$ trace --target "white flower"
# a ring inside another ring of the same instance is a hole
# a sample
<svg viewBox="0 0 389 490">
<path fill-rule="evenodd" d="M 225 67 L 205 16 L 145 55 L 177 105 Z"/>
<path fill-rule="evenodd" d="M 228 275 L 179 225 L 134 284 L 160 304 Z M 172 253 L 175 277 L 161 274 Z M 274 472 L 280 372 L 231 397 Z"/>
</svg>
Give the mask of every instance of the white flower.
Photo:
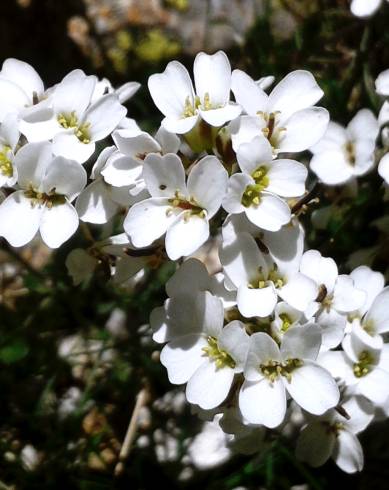
<svg viewBox="0 0 389 490">
<path fill-rule="evenodd" d="M 131 187 L 130 193 L 135 196 L 146 190 L 146 185 L 142 176 L 144 160 L 149 153 L 158 153 L 162 154 L 173 153 L 177 153 L 181 143 L 179 138 L 174 134 L 167 132 L 162 126 L 156 134 L 154 138 L 147 133 L 137 128 L 120 129 L 113 132 L 112 136 L 118 150 L 110 155 L 101 173 L 107 183 L 117 187 L 127 186 Z"/>
<path fill-rule="evenodd" d="M 21 189 L 11 194 L 0 206 L 0 235 L 5 237 L 11 245 L 18 247 L 26 244 L 31 241 L 39 230 L 43 240 L 50 248 L 57 248 L 68 239 L 78 228 L 79 219 L 76 211 L 71 203 L 84 187 L 87 179 L 85 170 L 76 162 L 60 157 L 53 158 L 51 143 L 31 143 L 19 150 L 15 158 L 15 164 L 18 174 L 18 184 Z"/>
<path fill-rule="evenodd" d="M 299 272 L 301 256 L 299 252 L 295 250 L 291 244 L 292 253 L 283 260 L 278 261 L 273 259 L 270 254 L 262 253 L 252 236 L 244 232 L 237 235 L 236 240 L 229 244 L 223 244 L 220 254 L 220 258 L 226 275 L 230 283 L 237 291 L 237 302 L 239 310 L 245 317 L 257 316 L 262 317 L 270 315 L 274 310 L 278 296 L 299 311 L 304 311 L 317 296 L 318 290 L 313 280 Z"/>
<path fill-rule="evenodd" d="M 372 420 L 374 415 L 373 405 L 361 396 L 356 396 L 348 399 L 341 405 L 350 418 L 343 417 L 336 411 L 332 409 L 320 417 L 309 422 L 299 435 L 296 448 L 296 454 L 297 458 L 315 467 L 321 466 L 331 457 L 342 470 L 348 473 L 353 473 L 357 471 L 361 471 L 363 467 L 363 451 L 356 434 L 364 430 Z"/>
<path fill-rule="evenodd" d="M 355 335 L 352 331 L 351 335 L 347 336 L 342 343 L 343 351 L 331 351 L 321 354 L 318 360 L 320 364 L 330 371 L 333 376 L 340 379 L 350 389 L 352 393 L 362 395 L 376 404 L 383 404 L 389 396 L 389 344 L 385 344 L 380 348 L 373 347 L 370 343 L 365 343 L 361 336 Z"/>
<path fill-rule="evenodd" d="M 103 224 L 110 220 L 117 212 L 121 208 L 126 208 L 132 203 L 136 202 L 136 198 L 130 195 L 130 186 L 115 187 L 106 182 L 102 174 L 105 167 L 110 157 L 117 149 L 113 146 L 104 149 L 100 154 L 95 164 L 92 169 L 91 176 L 93 182 L 84 189 L 78 198 L 76 204 L 76 208 L 80 218 L 83 221 L 98 224 Z"/>
<path fill-rule="evenodd" d="M 244 371 L 245 381 L 240 391 L 239 398 L 239 407 L 244 418 L 251 423 L 262 424 L 270 428 L 276 427 L 282 423 L 285 417 L 286 409 L 287 392 L 294 401 L 309 413 L 320 415 L 337 404 L 339 397 L 339 392 L 335 382 L 329 373 L 315 362 L 320 348 L 321 340 L 320 330 L 315 325 L 309 325 L 289 329 L 282 338 L 281 347 L 268 335 L 262 332 L 253 334 L 250 338 L 250 346 Z"/>
<path fill-rule="evenodd" d="M 206 156 L 193 167 L 188 177 L 187 184 L 185 180 L 185 171 L 181 161 L 177 155 L 171 153 L 164 156 L 149 153 L 144 162 L 143 174 L 148 190 L 152 197 L 135 204 L 130 210 L 124 222 L 124 228 L 135 247 L 145 247 L 166 233 L 165 245 L 168 256 L 173 260 L 189 255 L 199 248 L 209 238 L 209 221 L 219 209 L 227 186 L 228 174 L 217 158 L 213 156 Z"/>
<path fill-rule="evenodd" d="M 50 101 L 50 108 L 44 107 L 41 111 L 37 111 L 21 123 L 20 129 L 29 141 L 38 141 L 53 139 L 53 151 L 55 155 L 62 156 L 83 163 L 95 152 L 95 142 L 103 139 L 111 133 L 125 116 L 126 108 L 120 104 L 118 96 L 114 94 L 108 94 L 101 97 L 95 102 L 91 104 L 92 97 L 94 92 L 97 79 L 93 76 L 86 76 L 82 70 L 75 70 L 70 73 L 54 88 Z"/>
<path fill-rule="evenodd" d="M 186 396 L 189 402 L 198 405 L 204 409 L 211 409 L 216 407 L 224 401 L 230 390 L 235 374 L 243 371 L 243 366 L 246 359 L 249 338 L 242 323 L 238 321 L 234 321 L 223 327 L 224 313 L 221 301 L 207 292 L 200 292 L 195 295 L 189 296 L 182 296 L 171 299 L 169 307 L 170 311 L 169 319 L 172 335 L 169 342 L 163 349 L 161 353 L 161 361 L 168 371 L 169 380 L 175 384 L 187 383 Z"/>
<path fill-rule="evenodd" d="M 310 308 L 310 314 L 316 313 L 316 320 L 322 330 L 323 342 L 323 347 L 330 348 L 337 346 L 342 341 L 346 324 L 346 314 L 355 311 L 362 306 L 366 300 L 366 292 L 355 287 L 353 280 L 350 276 L 344 275 L 338 275 L 338 269 L 333 259 L 322 257 L 319 251 L 313 250 L 309 250 L 303 254 L 300 267 L 300 271 L 308 277 L 315 281 L 319 289 L 318 296 Z"/>
<path fill-rule="evenodd" d="M 12 114 L 23 115 L 29 107 L 39 102 L 44 93 L 44 88 L 43 83 L 40 77 L 33 67 L 26 63 L 16 59 L 10 58 L 4 61 L 0 74 L 0 121 L 2 122 L 7 114 Z"/>
<path fill-rule="evenodd" d="M 376 12 L 381 5 L 382 0 L 352 0 L 350 8 L 353 14 L 358 17 L 368 17 Z"/>
<path fill-rule="evenodd" d="M 98 99 L 107 94 L 114 93 L 118 96 L 120 103 L 123 104 L 133 97 L 140 87 L 140 83 L 136 82 L 128 82 L 122 85 L 118 88 L 114 89 L 111 83 L 106 77 L 101 80 L 97 81 L 91 99 L 91 103 L 96 102 Z"/>
<path fill-rule="evenodd" d="M 328 185 L 334 185 L 343 184 L 354 177 L 363 175 L 373 168 L 374 164 L 374 158 L 375 142 L 378 135 L 379 129 L 378 121 L 370 109 L 362 109 L 355 115 L 346 128 L 331 121 L 325 134 L 318 144 L 310 149 L 314 155 L 310 163 L 310 167 L 317 175 L 322 182 Z"/>
<path fill-rule="evenodd" d="M 297 152 L 305 150 L 316 143 L 323 135 L 328 125 L 329 115 L 326 109 L 312 106 L 323 96 L 323 92 L 317 84 L 312 74 L 307 71 L 299 70 L 290 73 L 267 95 L 254 80 L 241 70 L 234 70 L 232 74 L 232 82 L 231 87 L 237 101 L 244 109 L 248 116 L 244 116 L 231 124 L 233 146 L 236 152 L 241 143 L 248 142 L 257 135 L 261 135 L 269 140 L 275 152 Z"/>
<path fill-rule="evenodd" d="M 241 144 L 238 149 L 237 154 L 238 163 L 243 173 L 236 173 L 230 179 L 227 194 L 223 201 L 223 206 L 228 213 L 237 214 L 244 212 L 250 221 L 260 228 L 272 231 L 276 231 L 291 220 L 291 210 L 283 198 L 298 197 L 305 193 L 305 182 L 307 175 L 307 169 L 299 162 L 287 159 L 273 160 L 271 144 L 264 138 L 257 136 L 251 142 Z"/>
<path fill-rule="evenodd" d="M 388 184 L 389 186 L 389 152 L 382 157 L 382 158 L 379 163 L 378 168 L 378 172 L 381 177 L 385 180 L 386 184 Z"/>
<path fill-rule="evenodd" d="M 165 116 L 162 125 L 167 131 L 180 134 L 188 133 L 196 124 L 200 118 L 212 126 L 221 126 L 227 122 L 238 117 L 241 111 L 241 107 L 230 101 L 231 69 L 228 59 L 224 52 L 220 51 L 211 56 L 201 52 L 196 56 L 193 69 L 196 92 L 195 92 L 187 69 L 180 63 L 176 61 L 170 62 L 163 73 L 153 75 L 149 78 L 148 85 L 154 103 Z"/>
<path fill-rule="evenodd" d="M 11 187 L 17 182 L 17 171 L 14 162 L 14 155 L 20 136 L 17 123 L 17 118 L 16 114 L 11 113 L 6 116 L 1 124 L 0 131 L 0 187 L 6 186 L 7 187 Z"/>
<path fill-rule="evenodd" d="M 375 82 L 375 85 L 377 93 L 384 96 L 389 96 L 389 69 L 385 70 L 379 74 Z"/>
</svg>

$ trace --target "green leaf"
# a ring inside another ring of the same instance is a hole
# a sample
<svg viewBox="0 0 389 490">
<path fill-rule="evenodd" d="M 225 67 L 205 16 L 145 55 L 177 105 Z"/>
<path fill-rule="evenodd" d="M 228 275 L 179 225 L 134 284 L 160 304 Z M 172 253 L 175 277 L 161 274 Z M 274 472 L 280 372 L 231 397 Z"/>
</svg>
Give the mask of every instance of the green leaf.
<svg viewBox="0 0 389 490">
<path fill-rule="evenodd" d="M 6 364 L 11 364 L 16 362 L 26 357 L 29 352 L 29 348 L 25 341 L 20 339 L 15 341 L 1 348 L 0 349 L 0 361 Z"/>
</svg>

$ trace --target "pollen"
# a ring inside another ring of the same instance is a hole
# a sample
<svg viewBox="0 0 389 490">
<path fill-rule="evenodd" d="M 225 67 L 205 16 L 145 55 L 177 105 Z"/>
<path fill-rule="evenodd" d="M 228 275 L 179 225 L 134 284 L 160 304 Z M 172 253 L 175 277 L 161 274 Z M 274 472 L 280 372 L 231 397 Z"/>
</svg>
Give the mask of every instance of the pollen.
<svg viewBox="0 0 389 490">
<path fill-rule="evenodd" d="M 219 347 L 217 340 L 215 337 L 210 336 L 207 338 L 208 346 L 202 348 L 204 355 L 208 356 L 211 360 L 215 362 L 217 370 L 222 368 L 227 367 L 234 369 L 236 364 L 233 358 L 224 350 Z"/>
<path fill-rule="evenodd" d="M 260 364 L 259 368 L 262 374 L 268 379 L 273 382 L 281 376 L 285 377 L 289 383 L 291 380 L 291 375 L 293 371 L 303 365 L 303 360 L 295 358 L 291 358 L 283 362 L 271 360 L 264 364 Z"/>
<path fill-rule="evenodd" d="M 7 177 L 12 177 L 13 175 L 13 166 L 11 160 L 10 160 L 8 155 L 11 150 L 12 149 L 8 146 L 3 146 L 3 148 L 1 152 L 0 153 L 0 173 Z"/>
<path fill-rule="evenodd" d="M 367 351 L 362 351 L 359 356 L 358 362 L 353 364 L 353 369 L 354 375 L 358 378 L 365 376 L 372 370 L 372 366 L 374 362 L 373 356 Z"/>
</svg>

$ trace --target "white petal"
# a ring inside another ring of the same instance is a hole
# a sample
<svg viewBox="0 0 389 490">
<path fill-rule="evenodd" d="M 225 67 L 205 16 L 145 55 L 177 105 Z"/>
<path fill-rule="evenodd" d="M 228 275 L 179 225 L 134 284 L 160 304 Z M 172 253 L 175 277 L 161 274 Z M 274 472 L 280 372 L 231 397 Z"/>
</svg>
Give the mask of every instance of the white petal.
<svg viewBox="0 0 389 490">
<path fill-rule="evenodd" d="M 111 94 L 101 97 L 99 100 L 89 107 L 84 116 L 84 120 L 87 124 L 91 124 L 88 130 L 91 141 L 99 141 L 107 136 L 117 127 L 121 120 L 125 117 L 127 110 L 119 101 L 115 94 Z"/>
<path fill-rule="evenodd" d="M 282 361 L 280 350 L 277 344 L 270 335 L 262 332 L 258 332 L 250 336 L 250 343 L 244 370 L 244 376 L 247 381 L 258 381 L 263 379 L 263 375 L 260 369 L 260 364 L 266 364 L 270 361 Z"/>
<path fill-rule="evenodd" d="M 373 404 L 368 401 L 367 399 L 362 396 L 353 396 L 345 401 L 347 402 L 342 403 L 342 406 L 350 416 L 350 419 L 344 422 L 347 430 L 355 434 L 360 432 L 364 430 L 369 424 L 373 419 L 375 410 Z"/>
<path fill-rule="evenodd" d="M 284 200 L 273 194 L 262 191 L 259 205 L 252 205 L 244 209 L 249 220 L 257 226 L 265 230 L 274 231 L 278 231 L 281 227 L 289 222 L 291 218 L 291 212 L 289 206 Z"/>
<path fill-rule="evenodd" d="M 32 240 L 38 231 L 41 218 L 44 208 L 39 206 L 32 206 L 30 199 L 26 198 L 23 191 L 16 191 L 9 196 L 0 204 L 0 236 L 3 236 L 12 246 L 17 247 L 23 246 Z"/>
<path fill-rule="evenodd" d="M 161 125 L 160 127 L 155 135 L 155 141 L 159 143 L 160 147 L 163 154 L 170 153 L 177 153 L 180 148 L 181 142 L 180 138 L 176 135 L 167 131 Z"/>
<path fill-rule="evenodd" d="M 32 185 L 34 188 L 39 189 L 47 170 L 53 159 L 51 144 L 47 142 L 40 143 L 31 143 L 24 146 L 17 152 L 14 163 L 18 171 L 18 182 L 21 188 L 27 189 Z"/>
<path fill-rule="evenodd" d="M 160 359 L 162 364 L 167 368 L 168 372 L 169 381 L 174 384 L 181 384 L 187 382 L 196 370 L 205 362 L 207 362 L 202 348 L 208 345 L 206 339 L 202 336 L 195 334 L 191 334 L 183 336 L 171 341 L 162 349 Z"/>
<path fill-rule="evenodd" d="M 353 175 L 353 167 L 349 165 L 345 158 L 344 152 L 339 150 L 328 150 L 321 153 L 318 153 L 314 155 L 310 162 L 310 168 L 325 185 L 337 185 L 342 184 L 350 180 Z"/>
<path fill-rule="evenodd" d="M 321 335 L 320 330 L 315 324 L 310 324 L 308 325 L 289 328 L 282 338 L 281 350 L 281 354 L 284 359 L 298 358 L 299 359 L 308 359 L 315 360 L 319 352 L 321 343 Z"/>
<path fill-rule="evenodd" d="M 224 106 L 219 108 L 207 110 L 203 110 L 199 109 L 199 113 L 202 119 L 210 125 L 215 127 L 219 127 L 223 125 L 227 122 L 235 119 L 239 116 L 241 112 L 241 107 L 238 105 L 233 103 L 229 103 Z"/>
<path fill-rule="evenodd" d="M 199 405 L 201 408 L 206 410 L 215 408 L 225 400 L 228 394 L 232 384 L 234 376 L 234 370 L 228 367 L 217 369 L 215 362 L 210 362 L 207 358 L 198 368 L 191 377 L 188 382 L 186 389 L 186 394 L 187 400 L 191 403 Z"/>
<path fill-rule="evenodd" d="M 166 231 L 171 223 L 176 219 L 176 214 L 167 212 L 171 207 L 167 199 L 163 198 L 151 198 L 140 202 L 131 207 L 124 221 L 123 225 L 125 231 L 130 237 L 135 247 L 145 247 L 151 244 L 155 240 L 163 235 Z"/>
<path fill-rule="evenodd" d="M 382 158 L 379 163 L 378 168 L 378 172 L 380 176 L 384 179 L 387 184 L 389 184 L 389 152 L 382 157 Z"/>
<path fill-rule="evenodd" d="M 280 81 L 270 94 L 269 99 L 269 112 L 281 111 L 281 116 L 283 122 L 296 112 L 314 105 L 324 94 L 311 73 L 304 70 L 297 70 L 290 73 Z"/>
<path fill-rule="evenodd" d="M 272 313 L 277 302 L 277 295 L 272 285 L 262 288 L 256 289 L 250 288 L 247 286 L 243 285 L 239 287 L 237 297 L 237 303 L 239 311 L 247 318 L 256 316 L 265 317 Z"/>
<path fill-rule="evenodd" d="M 85 186 L 87 181 L 87 175 L 85 169 L 77 162 L 60 157 L 55 157 L 48 168 L 42 184 L 42 188 L 44 192 L 48 193 L 54 189 L 57 194 L 66 195 L 70 203 L 79 194 Z"/>
<path fill-rule="evenodd" d="M 374 153 L 375 149 L 375 140 L 359 140 L 354 143 L 355 155 L 354 174 L 358 176 L 365 174 L 373 168 L 375 163 Z"/>
<path fill-rule="evenodd" d="M 1 125 L 0 130 L 0 140 L 5 142 L 7 146 L 9 146 L 13 152 L 14 151 L 18 142 L 20 137 L 20 133 L 18 129 L 18 125 L 17 122 L 18 118 L 16 114 L 8 114 L 5 118 Z"/>
<path fill-rule="evenodd" d="M 389 69 L 385 70 L 379 74 L 375 82 L 377 94 L 378 93 L 382 95 L 389 95 Z"/>
<path fill-rule="evenodd" d="M 250 338 L 245 329 L 245 325 L 241 322 L 236 320 L 231 322 L 222 329 L 218 339 L 218 344 L 219 348 L 227 352 L 232 357 L 236 364 L 235 372 L 239 372 L 243 371 L 243 368 L 246 361 Z"/>
<path fill-rule="evenodd" d="M 298 438 L 296 448 L 296 457 L 314 467 L 322 466 L 331 456 L 335 443 L 335 434 L 330 431 L 327 426 L 320 421 L 309 423 L 301 432 Z"/>
<path fill-rule="evenodd" d="M 300 271 L 305 275 L 311 278 L 319 285 L 324 285 L 328 292 L 332 292 L 334 288 L 336 280 L 338 276 L 338 270 L 335 261 L 331 258 L 322 257 L 320 253 L 316 250 L 309 250 L 303 254 L 300 266 Z"/>
<path fill-rule="evenodd" d="M 362 17 L 367 17 L 373 14 L 379 7 L 381 3 L 381 0 L 352 0 L 351 5 L 351 11 L 355 16 Z"/>
<path fill-rule="evenodd" d="M 317 318 L 318 325 L 320 326 L 322 334 L 322 347 L 326 349 L 331 348 L 337 347 L 341 342 L 343 340 L 346 323 L 346 319 L 345 316 L 340 314 L 332 309 L 329 311 L 323 310 Z"/>
<path fill-rule="evenodd" d="M 377 119 L 372 111 L 368 109 L 360 109 L 350 122 L 347 127 L 347 131 L 349 135 L 351 140 L 367 139 L 376 140 L 379 132 L 379 127 Z"/>
<path fill-rule="evenodd" d="M 42 216 L 40 226 L 40 232 L 42 239 L 49 248 L 58 248 L 74 234 L 78 227 L 79 223 L 79 218 L 77 212 L 73 206 L 67 201 L 65 204 L 55 205 L 51 209 L 46 208 Z"/>
<path fill-rule="evenodd" d="M 366 299 L 364 304 L 358 311 L 363 315 L 370 308 L 374 300 L 379 293 L 383 290 L 385 282 L 384 276 L 379 272 L 372 271 L 369 267 L 362 265 L 353 270 L 350 275 L 354 282 L 354 286 L 358 289 L 365 291 L 366 295 Z"/>
<path fill-rule="evenodd" d="M 191 293 L 189 296 L 184 294 L 176 296 L 168 301 L 166 310 L 167 316 L 167 327 L 164 341 L 191 333 L 204 333 L 205 337 L 210 336 L 218 338 L 223 327 L 224 315 L 223 305 L 220 299 L 214 296 L 207 291 L 202 291 L 195 294 Z"/>
<path fill-rule="evenodd" d="M 317 362 L 327 370 L 335 378 L 339 378 L 348 383 L 352 384 L 353 380 L 355 383 L 355 377 L 353 373 L 352 366 L 348 360 L 344 352 L 340 351 L 329 351 L 318 355 Z"/>
<path fill-rule="evenodd" d="M 144 161 L 143 170 L 143 176 L 148 190 L 153 197 L 174 197 L 175 193 L 178 191 L 180 195 L 186 197 L 187 195 L 185 180 L 185 171 L 182 163 L 179 157 L 174 154 L 168 154 L 163 156 L 156 154 L 149 154 Z"/>
<path fill-rule="evenodd" d="M 266 124 L 262 117 L 254 116 L 241 116 L 230 123 L 229 128 L 230 128 L 232 144 L 234 151 L 237 152 L 241 144 L 250 142 L 254 138 L 258 136 L 264 139 L 266 139 L 262 131 Z"/>
<path fill-rule="evenodd" d="M 188 117 L 182 118 L 165 117 L 162 121 L 161 124 L 164 129 L 169 132 L 179 134 L 185 134 L 192 130 L 195 126 L 199 119 L 198 113 L 196 115 Z"/>
<path fill-rule="evenodd" d="M 345 128 L 339 124 L 332 121 L 330 121 L 328 125 L 327 129 L 324 135 L 310 150 L 313 154 L 325 152 L 326 151 L 339 150 L 344 147 L 348 140 L 348 136 Z"/>
<path fill-rule="evenodd" d="M 53 143 L 53 153 L 58 156 L 62 156 L 69 159 L 75 160 L 80 163 L 86 162 L 93 154 L 95 150 L 95 142 L 88 143 L 84 143 L 79 140 L 75 135 L 73 130 L 68 130 L 60 133 L 54 136 Z"/>
<path fill-rule="evenodd" d="M 364 323 L 372 323 L 374 330 L 378 333 L 383 333 L 389 331 L 389 287 L 386 287 L 375 299 L 372 304 L 370 309 L 367 314 L 364 320 Z"/>
<path fill-rule="evenodd" d="M 197 163 L 192 169 L 188 177 L 187 185 L 189 196 L 194 198 L 197 204 L 202 208 L 207 210 L 207 216 L 210 220 L 213 215 L 217 212 L 221 205 L 222 200 L 226 192 L 228 177 L 228 173 L 218 159 L 213 156 L 206 156 Z"/>
<path fill-rule="evenodd" d="M 234 94 L 236 101 L 243 107 L 247 114 L 254 116 L 260 111 L 265 112 L 267 108 L 268 95 L 257 85 L 255 81 L 244 72 L 240 70 L 233 70 L 232 75 L 231 88 Z"/>
<path fill-rule="evenodd" d="M 101 173 L 108 184 L 118 187 L 133 185 L 142 174 L 143 169 L 143 165 L 141 161 L 117 152 L 111 156 L 103 169 Z"/>
<path fill-rule="evenodd" d="M 249 175 L 237 173 L 232 175 L 228 182 L 227 192 L 223 200 L 223 208 L 229 213 L 237 214 L 242 213 L 245 209 L 241 202 L 243 194 L 247 186 L 254 183 L 253 179 Z"/>
<path fill-rule="evenodd" d="M 115 90 L 115 92 L 119 99 L 120 103 L 124 104 L 126 102 L 134 96 L 141 86 L 141 84 L 137 82 L 127 82 Z"/>
<path fill-rule="evenodd" d="M 226 55 L 223 51 L 219 51 L 211 56 L 203 52 L 197 54 L 195 59 L 193 68 L 196 91 L 197 96 L 199 96 L 202 104 L 204 101 L 204 97 L 208 94 L 212 105 L 225 105 L 229 99 L 231 80 L 231 67 L 228 59 Z"/>
<path fill-rule="evenodd" d="M 76 208 L 80 218 L 83 221 L 98 224 L 106 223 L 115 214 L 118 209 L 118 205 L 111 199 L 108 186 L 100 179 L 97 179 L 84 189 L 76 201 Z"/>
<path fill-rule="evenodd" d="M 29 99 L 25 93 L 19 86 L 12 82 L 7 80 L 0 77 L 0 122 L 2 122 L 7 115 L 7 114 L 14 113 L 18 114 L 22 109 L 30 103 Z"/>
<path fill-rule="evenodd" d="M 300 263 L 304 247 L 304 230 L 300 223 L 295 219 L 276 232 L 263 231 L 263 241 L 268 248 L 271 256 L 278 266 L 280 270 L 284 271 L 289 270 L 290 266 L 295 263 L 301 264 Z"/>
<path fill-rule="evenodd" d="M 45 141 L 53 138 L 56 134 L 62 130 L 52 109 L 49 105 L 47 99 L 24 110 L 20 115 L 19 128 L 22 134 L 24 134 L 29 142 L 34 142 Z"/>
<path fill-rule="evenodd" d="M 166 283 L 166 291 L 169 297 L 173 297 L 178 295 L 187 293 L 190 294 L 194 291 L 204 291 L 209 290 L 211 283 L 210 277 L 204 264 L 199 260 L 194 258 L 190 258 L 183 263 L 174 274 Z"/>
<path fill-rule="evenodd" d="M 354 473 L 358 471 L 362 471 L 364 462 L 363 451 L 358 439 L 355 435 L 345 430 L 341 430 L 336 440 L 333 454 L 333 458 L 340 469 L 341 469 L 347 473 Z"/>
<path fill-rule="evenodd" d="M 38 97 L 44 90 L 43 82 L 34 68 L 27 63 L 13 58 L 8 58 L 3 64 L 0 76 L 6 78 L 22 88 L 32 102 L 34 91 Z"/>
<path fill-rule="evenodd" d="M 365 292 L 354 287 L 353 281 L 351 277 L 346 275 L 339 275 L 336 282 L 334 290 L 334 296 L 332 305 L 337 311 L 345 313 L 359 309 L 364 303 L 366 299 L 366 294 Z"/>
<path fill-rule="evenodd" d="M 306 411 L 315 415 L 320 415 L 337 404 L 339 400 L 339 391 L 336 383 L 328 371 L 311 361 L 304 360 L 303 366 L 295 369 L 291 374 L 291 381 L 284 380 L 286 389 L 294 400 Z"/>
<path fill-rule="evenodd" d="M 237 150 L 237 157 L 238 163 L 242 171 L 250 175 L 259 167 L 272 161 L 273 157 L 271 145 L 267 139 L 262 136 L 257 136 L 248 143 L 242 143 Z"/>
<path fill-rule="evenodd" d="M 156 153 L 160 152 L 161 148 L 157 141 L 147 133 L 142 131 L 135 127 L 136 128 L 121 129 L 115 130 L 112 135 L 112 137 L 120 153 L 133 157 L 139 157 L 137 156 L 155 152 Z"/>
<path fill-rule="evenodd" d="M 166 236 L 165 245 L 167 254 L 171 260 L 176 260 L 181 257 L 190 255 L 198 249 L 209 237 L 209 223 L 206 218 L 195 215 L 191 215 L 188 217 L 184 211 L 168 228 Z"/>
<path fill-rule="evenodd" d="M 375 366 L 372 371 L 365 376 L 359 379 L 358 387 L 361 394 L 376 404 L 382 404 L 388 399 L 389 395 L 389 372 L 385 371 Z"/>
<path fill-rule="evenodd" d="M 293 113 L 284 123 L 286 130 L 284 133 L 278 148 L 282 152 L 297 152 L 305 150 L 316 144 L 325 133 L 329 122 L 329 114 L 326 109 L 318 107 L 312 107 Z"/>
<path fill-rule="evenodd" d="M 296 161 L 292 160 L 281 159 L 273 161 L 268 171 L 267 176 L 269 179 L 269 183 L 267 190 L 282 197 L 298 197 L 304 194 L 305 190 L 305 183 L 308 172 L 304 165 Z"/>
<path fill-rule="evenodd" d="M 261 381 L 255 382 L 245 381 L 239 393 L 239 407 L 243 416 L 249 423 L 256 424 L 260 424 L 270 428 L 274 428 L 281 424 L 284 419 L 286 410 L 286 398 L 284 386 L 279 379 L 272 383 L 264 377 Z"/>
<path fill-rule="evenodd" d="M 286 284 L 278 290 L 278 293 L 281 298 L 293 307 L 302 312 L 306 310 L 309 304 L 314 301 L 318 294 L 318 288 L 316 284 L 313 280 L 301 273 L 296 273 L 287 279 Z"/>
<path fill-rule="evenodd" d="M 235 241 L 228 245 L 224 243 L 222 248 L 219 253 L 222 264 L 227 274 L 236 287 L 243 286 L 248 286 L 249 283 L 258 279 L 258 273 L 260 266 L 266 278 L 268 271 L 268 267 L 252 236 L 247 233 L 239 233 Z"/>
<path fill-rule="evenodd" d="M 172 61 L 167 66 L 163 73 L 151 75 L 148 81 L 148 87 L 152 98 L 155 104 L 164 115 L 174 120 L 181 118 L 184 111 L 185 102 L 187 98 L 192 106 L 194 101 L 194 95 L 192 83 L 188 72 L 182 64 L 176 61 Z"/>
<path fill-rule="evenodd" d="M 69 114 L 74 111 L 79 120 L 80 120 L 90 102 L 97 80 L 95 76 L 86 76 L 82 70 L 73 70 L 55 87 L 53 95 L 53 106 L 56 114 Z"/>
</svg>

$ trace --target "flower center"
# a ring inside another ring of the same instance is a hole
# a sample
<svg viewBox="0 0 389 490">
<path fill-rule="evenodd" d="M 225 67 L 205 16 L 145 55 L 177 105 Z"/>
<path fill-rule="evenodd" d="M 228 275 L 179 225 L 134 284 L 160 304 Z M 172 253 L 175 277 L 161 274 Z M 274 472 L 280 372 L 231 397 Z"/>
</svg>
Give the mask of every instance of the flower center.
<svg viewBox="0 0 389 490">
<path fill-rule="evenodd" d="M 57 194 L 54 187 L 49 193 L 45 193 L 34 190 L 32 187 L 24 192 L 25 196 L 30 199 L 32 207 L 39 206 L 46 206 L 49 210 L 54 206 L 64 204 L 66 201 L 65 195 Z"/>
<path fill-rule="evenodd" d="M 185 100 L 183 113 L 182 116 L 184 118 L 191 117 L 197 114 L 199 108 L 200 110 L 206 111 L 223 107 L 220 105 L 212 104 L 209 93 L 205 93 L 203 101 L 202 102 L 199 96 L 195 96 L 193 103 L 191 101 L 191 97 L 187 96 Z"/>
<path fill-rule="evenodd" d="M 217 340 L 215 337 L 209 336 L 207 339 L 208 345 L 202 349 L 206 356 L 208 356 L 211 360 L 215 362 L 217 370 L 224 367 L 228 367 L 234 369 L 236 365 L 235 361 L 233 359 L 226 351 L 219 348 Z"/>
<path fill-rule="evenodd" d="M 372 355 L 367 351 L 362 351 L 359 356 L 358 362 L 353 364 L 353 371 L 355 376 L 359 378 L 365 376 L 371 371 L 374 360 Z"/>
<path fill-rule="evenodd" d="M 8 177 L 12 177 L 13 175 L 13 168 L 12 163 L 8 157 L 8 155 L 11 150 L 12 149 L 8 146 L 3 146 L 3 148 L 1 152 L 0 153 L 0 171 L 4 176 Z"/>
<path fill-rule="evenodd" d="M 293 323 L 292 319 L 285 313 L 281 313 L 279 316 L 279 317 L 282 322 L 281 327 L 281 331 L 285 333 Z"/>
<path fill-rule="evenodd" d="M 195 215 L 199 216 L 201 218 L 205 218 L 206 214 L 206 211 L 196 203 L 194 199 L 192 198 L 189 200 L 180 195 L 179 191 L 175 191 L 175 197 L 168 200 L 172 207 L 167 210 L 167 215 L 169 215 L 173 212 L 172 208 L 176 208 L 187 211 L 185 215 L 185 219 L 188 220 L 190 216 Z"/>
<path fill-rule="evenodd" d="M 246 207 L 254 206 L 258 206 L 260 204 L 262 191 L 269 185 L 269 179 L 267 175 L 268 169 L 264 166 L 259 166 L 251 175 L 255 182 L 255 184 L 251 184 L 247 186 L 242 196 L 241 201 L 242 205 Z"/>
<path fill-rule="evenodd" d="M 349 141 L 344 145 L 345 154 L 346 152 L 346 157 L 348 162 L 351 166 L 355 166 L 356 160 L 355 150 L 355 146 L 353 142 Z"/>
<path fill-rule="evenodd" d="M 273 382 L 281 376 L 285 377 L 289 383 L 291 380 L 291 373 L 296 369 L 303 365 L 303 361 L 301 359 L 293 358 L 292 359 L 288 359 L 284 362 L 277 361 L 271 360 L 264 364 L 260 364 L 259 368 L 262 374 L 268 379 Z"/>
<path fill-rule="evenodd" d="M 270 112 L 272 113 L 267 113 L 262 111 L 258 111 L 257 114 L 258 116 L 262 117 L 266 124 L 266 125 L 262 130 L 264 136 L 268 139 L 271 144 L 273 148 L 278 148 L 281 137 L 287 128 L 278 126 L 277 119 L 280 115 L 280 111 Z"/>
<path fill-rule="evenodd" d="M 336 437 L 339 435 L 340 431 L 345 429 L 345 425 L 343 423 L 339 422 L 334 422 L 322 421 L 322 425 L 324 426 L 327 433 L 328 434 L 332 434 L 336 436 Z"/>
<path fill-rule="evenodd" d="M 271 281 L 276 289 L 280 288 L 284 286 L 286 282 L 284 278 L 278 273 L 277 267 L 278 266 L 274 265 L 273 269 L 270 270 L 266 278 L 263 273 L 263 269 L 261 265 L 258 269 L 259 274 L 256 279 L 250 282 L 247 286 L 251 289 L 261 289 L 265 287 L 268 281 Z"/>
<path fill-rule="evenodd" d="M 66 129 L 74 129 L 74 133 L 81 142 L 85 144 L 89 144 L 91 140 L 90 139 L 90 122 L 85 122 L 81 124 L 78 123 L 78 119 L 75 111 L 73 111 L 69 114 L 62 113 L 58 115 L 57 120 L 62 127 Z"/>
</svg>

